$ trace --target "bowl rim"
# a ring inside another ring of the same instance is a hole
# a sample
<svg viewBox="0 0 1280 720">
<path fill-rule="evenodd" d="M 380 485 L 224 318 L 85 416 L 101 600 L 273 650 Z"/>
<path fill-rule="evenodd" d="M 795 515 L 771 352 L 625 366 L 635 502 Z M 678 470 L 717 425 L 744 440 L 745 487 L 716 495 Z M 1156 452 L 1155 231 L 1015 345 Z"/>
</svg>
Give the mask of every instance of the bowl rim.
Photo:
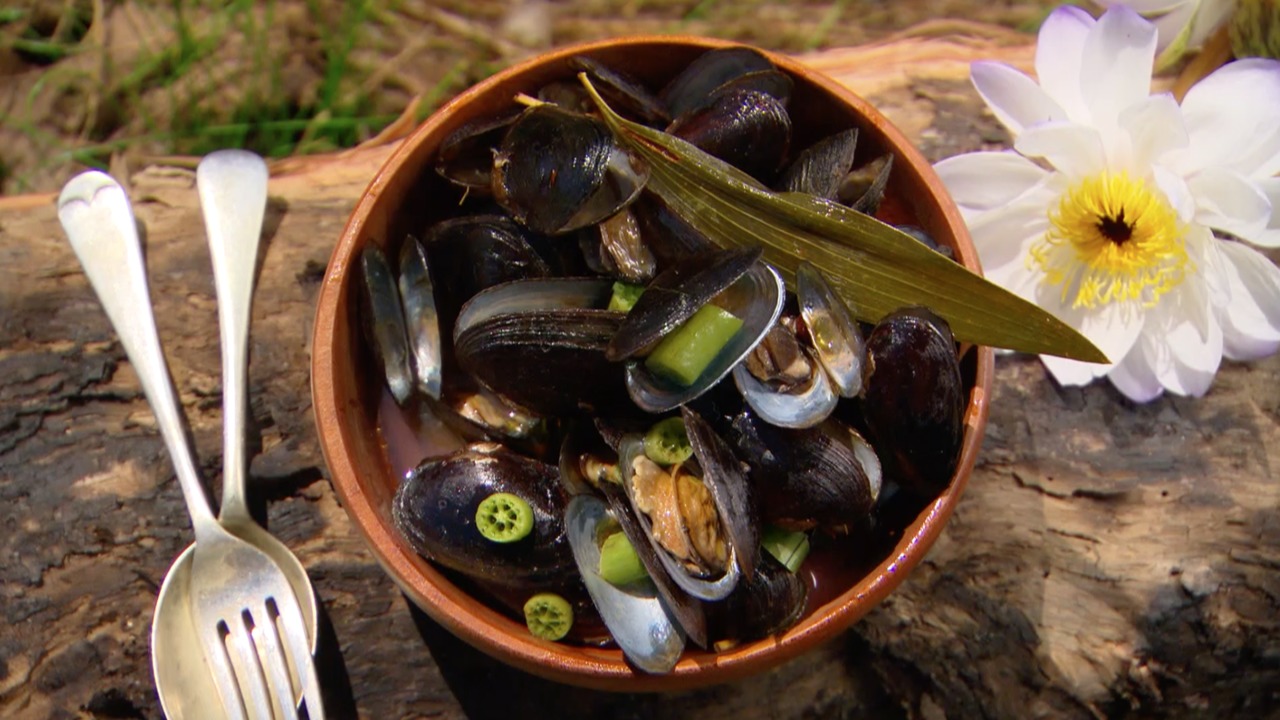
<svg viewBox="0 0 1280 720">
<path fill-rule="evenodd" d="M 584 687 L 620 691 L 661 691 L 685 689 L 734 680 L 783 663 L 827 641 L 862 618 L 900 584 L 933 545 L 962 494 L 975 465 L 985 431 L 994 372 L 994 350 L 984 346 L 976 347 L 975 381 L 964 416 L 965 432 L 961 454 L 951 484 L 904 529 L 896 549 L 856 584 L 818 608 L 790 630 L 720 653 L 698 651 L 686 654 L 669 674 L 651 675 L 631 669 L 618 650 L 556 644 L 510 630 L 521 625 L 470 596 L 420 560 L 381 519 L 356 480 L 358 475 L 341 422 L 338 393 L 334 382 L 335 330 L 341 311 L 342 285 L 364 227 L 390 179 L 410 160 L 417 145 L 436 130 L 458 108 L 491 91 L 496 86 L 548 63 L 565 61 L 574 55 L 618 48 L 680 45 L 706 49 L 752 45 L 691 35 L 637 35 L 566 46 L 529 58 L 467 89 L 437 110 L 393 150 L 359 199 L 331 255 L 317 301 L 312 340 L 312 412 L 332 484 L 352 522 L 383 569 L 412 601 L 451 633 L 494 658 L 541 677 Z M 957 260 L 981 275 L 979 260 L 960 213 L 928 161 L 886 117 L 844 85 L 790 57 L 758 48 L 782 70 L 841 100 L 884 135 L 887 143 L 933 193 L 943 221 L 955 235 Z"/>
</svg>

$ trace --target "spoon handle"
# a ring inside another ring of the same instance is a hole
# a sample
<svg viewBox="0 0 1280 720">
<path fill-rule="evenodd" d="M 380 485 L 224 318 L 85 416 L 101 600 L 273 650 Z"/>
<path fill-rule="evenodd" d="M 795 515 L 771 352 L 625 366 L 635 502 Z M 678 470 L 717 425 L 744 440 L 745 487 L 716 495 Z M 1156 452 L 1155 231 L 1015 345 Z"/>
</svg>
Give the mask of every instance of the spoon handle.
<svg viewBox="0 0 1280 720">
<path fill-rule="evenodd" d="M 222 357 L 224 426 L 224 469 L 221 520 L 225 526 L 251 522 L 245 499 L 246 469 L 245 444 L 247 405 L 247 383 L 248 337 L 256 264 L 267 199 L 268 170 L 262 158 L 251 152 L 240 150 L 224 150 L 208 154 L 197 167 L 197 186 L 206 227 L 218 304 Z"/>
<path fill-rule="evenodd" d="M 130 203 L 122 187 L 108 175 L 97 171 L 81 173 L 66 184 L 58 200 L 59 219 L 81 264 L 121 341 L 155 415 L 163 438 L 175 467 L 180 486 L 198 539 L 205 529 L 216 524 L 205 489 L 199 477 L 156 328 L 136 224 Z"/>
</svg>

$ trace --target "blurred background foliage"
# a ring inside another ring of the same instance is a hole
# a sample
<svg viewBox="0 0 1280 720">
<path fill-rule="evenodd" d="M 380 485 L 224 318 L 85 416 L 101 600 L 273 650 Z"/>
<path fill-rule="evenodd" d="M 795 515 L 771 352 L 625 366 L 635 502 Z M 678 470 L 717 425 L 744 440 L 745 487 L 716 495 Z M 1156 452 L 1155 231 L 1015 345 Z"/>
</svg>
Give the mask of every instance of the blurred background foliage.
<svg viewBox="0 0 1280 720">
<path fill-rule="evenodd" d="M 333 151 L 368 141 L 393 122 L 414 123 L 466 87 L 519 60 L 553 46 L 626 34 L 699 34 L 751 43 L 768 49 L 797 53 L 876 41 L 904 29 L 950 17 L 981 21 L 1032 32 L 1055 3 L 1048 0 L 850 0 L 789 2 L 785 0 L 228 0 L 28 0 L 0 3 L 0 195 L 53 190 L 83 166 L 105 167 L 115 159 L 141 164 L 161 158 L 178 163 L 221 147 L 245 147 L 272 157 Z"/>
</svg>

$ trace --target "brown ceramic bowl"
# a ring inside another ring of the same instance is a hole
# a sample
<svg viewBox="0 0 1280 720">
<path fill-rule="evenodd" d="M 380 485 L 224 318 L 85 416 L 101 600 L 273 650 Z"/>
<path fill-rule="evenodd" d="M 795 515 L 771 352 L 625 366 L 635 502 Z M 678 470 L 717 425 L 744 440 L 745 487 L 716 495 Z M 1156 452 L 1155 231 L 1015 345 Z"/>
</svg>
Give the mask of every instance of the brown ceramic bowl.
<svg viewBox="0 0 1280 720">
<path fill-rule="evenodd" d="M 992 377 L 992 352 L 986 348 L 969 348 L 963 365 L 970 390 L 962 455 L 953 482 L 934 502 L 918 504 L 889 524 L 888 535 L 876 554 L 823 592 L 800 622 L 782 634 L 719 653 L 690 649 L 668 675 L 652 676 L 632 670 L 619 651 L 543 641 L 530 635 L 522 622 L 474 598 L 413 551 L 396 533 L 389 513 L 396 482 L 376 417 L 381 387 L 356 324 L 356 261 L 362 246 L 419 232 L 441 205 L 457 199 L 433 173 L 433 160 L 441 141 L 462 124 L 508 109 L 515 93 L 531 93 L 550 80 L 573 77 L 567 61 L 582 53 L 658 87 L 699 54 L 728 43 L 694 37 L 638 37 L 612 40 L 550 52 L 505 71 L 464 92 L 433 115 L 395 151 L 361 197 L 333 253 L 318 300 L 312 368 L 314 410 L 325 457 L 342 504 L 386 571 L 415 603 L 448 630 L 495 658 L 540 676 L 581 686 L 626 691 L 682 689 L 735 679 L 773 667 L 843 632 L 899 585 L 930 548 L 954 508 L 972 470 L 985 428 Z M 927 161 L 880 113 L 848 89 L 785 56 L 774 56 L 773 61 L 796 81 L 791 108 L 797 135 L 792 147 L 804 147 L 818 138 L 853 125 L 860 127 L 860 157 L 864 160 L 890 150 L 896 155 L 894 174 L 881 217 L 896 222 L 914 222 L 951 249 L 966 267 L 980 273 L 978 259 L 958 213 Z"/>
</svg>

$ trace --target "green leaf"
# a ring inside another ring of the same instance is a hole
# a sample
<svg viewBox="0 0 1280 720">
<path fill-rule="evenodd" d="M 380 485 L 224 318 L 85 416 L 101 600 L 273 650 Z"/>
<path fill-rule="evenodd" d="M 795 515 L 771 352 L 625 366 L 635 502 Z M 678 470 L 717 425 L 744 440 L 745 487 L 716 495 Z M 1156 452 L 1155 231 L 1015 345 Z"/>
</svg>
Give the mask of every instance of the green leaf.
<svg viewBox="0 0 1280 720">
<path fill-rule="evenodd" d="M 772 192 L 747 175 L 678 138 L 622 118 L 611 110 L 583 74 L 579 76 L 619 141 L 650 164 L 651 175 L 647 188 L 657 194 L 677 216 L 721 246 L 758 245 L 764 247 L 764 259 L 778 269 L 790 286 L 798 263 L 804 259 L 819 267 L 858 319 L 874 323 L 887 313 L 907 305 L 925 305 L 948 321 L 957 340 L 1031 353 L 1056 355 L 1089 362 L 1107 362 L 1105 355 L 1086 338 L 1049 313 L 977 275 L 893 227 L 861 213 L 810 196 Z"/>
</svg>

